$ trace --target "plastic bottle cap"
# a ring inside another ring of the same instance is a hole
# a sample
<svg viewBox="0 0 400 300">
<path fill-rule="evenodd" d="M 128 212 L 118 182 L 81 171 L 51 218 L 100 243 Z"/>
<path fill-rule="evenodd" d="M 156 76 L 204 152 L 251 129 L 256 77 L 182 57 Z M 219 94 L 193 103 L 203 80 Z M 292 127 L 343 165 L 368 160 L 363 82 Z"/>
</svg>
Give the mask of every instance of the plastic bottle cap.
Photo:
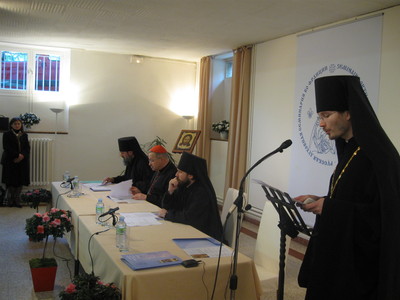
<svg viewBox="0 0 400 300">
<path fill-rule="evenodd" d="M 125 217 L 124 216 L 120 216 L 119 219 L 120 221 L 124 221 Z"/>
<path fill-rule="evenodd" d="M 98 202 L 102 202 L 103 201 L 100 197 L 98 200 Z"/>
</svg>

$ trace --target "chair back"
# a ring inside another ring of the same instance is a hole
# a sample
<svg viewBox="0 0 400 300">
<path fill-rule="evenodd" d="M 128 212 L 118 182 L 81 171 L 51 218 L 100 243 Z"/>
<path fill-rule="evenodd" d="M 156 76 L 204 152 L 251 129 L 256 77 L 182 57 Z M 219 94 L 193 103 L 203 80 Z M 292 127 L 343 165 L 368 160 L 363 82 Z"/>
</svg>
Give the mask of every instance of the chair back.
<svg viewBox="0 0 400 300">
<path fill-rule="evenodd" d="M 233 188 L 229 188 L 226 194 L 221 215 L 221 219 L 222 223 L 225 227 L 225 231 L 224 238 L 228 246 L 232 247 L 235 242 L 236 233 L 237 215 L 237 209 L 232 213 L 227 222 L 226 223 L 226 218 L 230 209 L 237 197 L 239 192 L 238 190 Z M 245 193 L 243 195 L 243 207 L 247 205 L 247 197 Z M 243 213 L 242 216 L 243 219 Z"/>
</svg>

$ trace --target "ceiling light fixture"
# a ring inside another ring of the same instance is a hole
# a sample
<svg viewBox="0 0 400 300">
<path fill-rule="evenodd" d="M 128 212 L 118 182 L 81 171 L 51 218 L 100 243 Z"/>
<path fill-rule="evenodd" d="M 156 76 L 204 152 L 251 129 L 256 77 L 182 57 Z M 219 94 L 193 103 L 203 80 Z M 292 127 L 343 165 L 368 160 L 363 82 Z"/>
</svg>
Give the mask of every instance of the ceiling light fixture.
<svg viewBox="0 0 400 300">
<path fill-rule="evenodd" d="M 142 56 L 136 55 L 132 55 L 130 58 L 130 62 L 133 63 L 139 64 L 143 63 L 144 59 L 144 57 Z"/>
</svg>

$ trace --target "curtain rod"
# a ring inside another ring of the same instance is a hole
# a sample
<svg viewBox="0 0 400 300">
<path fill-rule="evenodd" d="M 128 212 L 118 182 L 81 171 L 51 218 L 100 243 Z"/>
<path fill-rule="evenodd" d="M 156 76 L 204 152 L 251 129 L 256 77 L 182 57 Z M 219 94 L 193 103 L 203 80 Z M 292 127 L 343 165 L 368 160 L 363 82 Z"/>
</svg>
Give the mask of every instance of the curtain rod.
<svg viewBox="0 0 400 300">
<path fill-rule="evenodd" d="M 364 20 L 384 15 L 383 11 L 379 13 L 374 12 L 369 14 L 355 17 L 345 20 L 340 21 L 326 25 L 319 26 L 311 29 L 306 30 L 302 32 L 296 34 L 297 36 L 301 36 L 320 31 L 333 28 L 347 24 L 353 23 L 355 22 Z"/>
</svg>

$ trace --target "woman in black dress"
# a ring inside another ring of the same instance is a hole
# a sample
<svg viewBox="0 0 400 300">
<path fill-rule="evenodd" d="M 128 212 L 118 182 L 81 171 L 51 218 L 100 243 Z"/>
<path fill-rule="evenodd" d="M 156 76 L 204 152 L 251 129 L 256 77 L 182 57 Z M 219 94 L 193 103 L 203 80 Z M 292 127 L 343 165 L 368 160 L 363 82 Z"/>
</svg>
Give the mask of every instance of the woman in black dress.
<svg viewBox="0 0 400 300">
<path fill-rule="evenodd" d="M 3 134 L 3 147 L 4 151 L 2 156 L 1 163 L 3 165 L 2 174 L 2 182 L 6 185 L 8 205 L 21 208 L 20 199 L 20 195 L 23 185 L 29 185 L 30 183 L 29 167 L 30 147 L 27 134 L 23 131 L 23 125 L 20 118 L 12 118 L 10 122 L 10 129 Z"/>
</svg>

